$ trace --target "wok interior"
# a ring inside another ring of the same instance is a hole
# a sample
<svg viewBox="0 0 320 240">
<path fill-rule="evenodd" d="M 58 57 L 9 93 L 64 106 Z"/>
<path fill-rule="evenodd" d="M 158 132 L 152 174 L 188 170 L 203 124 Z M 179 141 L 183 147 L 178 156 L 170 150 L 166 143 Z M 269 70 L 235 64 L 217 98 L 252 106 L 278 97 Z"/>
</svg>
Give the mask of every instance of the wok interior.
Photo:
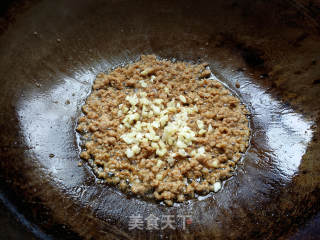
<svg viewBox="0 0 320 240">
<path fill-rule="evenodd" d="M 43 231 L 56 237 L 93 239 L 113 238 L 124 239 L 147 238 L 227 238 L 273 238 L 289 236 L 301 224 L 319 211 L 319 133 L 318 128 L 320 76 L 320 54 L 319 24 L 301 2 L 275 1 L 193 1 L 61 1 L 26 2 L 18 12 L 0 36 L 0 68 L 2 75 L 1 113 L 0 159 L 1 186 L 6 195 L 29 220 L 37 224 Z M 208 62 L 215 75 L 237 94 L 251 111 L 250 122 L 252 130 L 251 145 L 233 177 L 224 184 L 222 191 L 188 203 L 168 207 L 127 196 L 112 187 L 96 184 L 97 180 L 88 167 L 78 167 L 80 149 L 75 129 L 81 106 L 91 90 L 91 85 L 96 74 L 121 64 L 136 60 L 140 55 L 153 53 L 163 58 L 199 62 Z M 192 216 L 192 224 L 184 231 L 182 221 L 177 219 L 176 230 L 169 229 L 153 231 L 138 230 L 128 231 L 129 216 L 139 214 L 143 216 L 188 215 Z M 240 82 L 240 88 L 235 87 L 236 82 Z"/>
</svg>

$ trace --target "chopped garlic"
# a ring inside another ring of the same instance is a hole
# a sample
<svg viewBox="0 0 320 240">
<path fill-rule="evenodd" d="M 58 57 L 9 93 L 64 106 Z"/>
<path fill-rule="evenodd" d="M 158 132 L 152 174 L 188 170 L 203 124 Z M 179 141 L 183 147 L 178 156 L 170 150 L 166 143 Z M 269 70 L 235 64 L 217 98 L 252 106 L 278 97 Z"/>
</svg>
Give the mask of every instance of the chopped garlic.
<svg viewBox="0 0 320 240">
<path fill-rule="evenodd" d="M 187 147 L 187 145 L 183 142 L 180 140 L 178 140 L 176 144 L 177 147 L 182 149 Z"/>
<path fill-rule="evenodd" d="M 174 99 L 163 106 L 163 99 L 155 99 L 151 101 L 147 98 L 147 94 L 144 92 L 139 93 L 140 99 L 135 95 L 126 97 L 126 98 L 132 106 L 123 121 L 127 128 L 131 128 L 131 132 L 123 135 L 120 137 L 128 144 L 134 144 L 131 148 L 127 149 L 126 154 L 128 158 L 129 158 L 136 154 L 140 153 L 141 150 L 138 144 L 143 142 L 146 143 L 154 149 L 156 155 L 162 157 L 167 153 L 167 145 L 175 145 L 178 149 L 177 153 L 181 156 L 186 157 L 188 154 L 185 149 L 191 145 L 196 135 L 187 124 L 188 119 L 188 114 L 191 114 L 198 110 L 196 106 L 190 107 L 181 107 L 179 102 L 176 103 Z M 194 157 L 205 153 L 204 147 L 200 147 L 197 151 L 193 150 L 190 155 Z M 202 121 L 198 119 L 197 124 L 200 130 L 199 133 L 200 135 L 206 132 Z M 155 129 L 163 128 L 162 139 L 156 134 Z M 176 153 L 171 153 L 168 161 L 173 163 Z M 186 103 L 186 99 L 182 94 L 178 97 L 182 103 Z M 168 113 L 177 113 L 172 116 L 173 121 L 169 122 L 169 117 Z M 155 119 L 151 123 L 145 120 L 154 116 Z M 137 109 L 142 106 L 141 116 L 138 114 Z M 181 108 L 178 113 L 177 108 Z"/>
<path fill-rule="evenodd" d="M 160 124 L 162 127 L 165 126 L 168 121 L 168 115 L 165 115 L 161 117 L 160 120 Z"/>
<path fill-rule="evenodd" d="M 141 72 L 142 77 L 143 76 L 146 76 L 147 75 L 153 71 L 153 68 L 147 68 Z"/>
<path fill-rule="evenodd" d="M 144 134 L 140 132 L 138 132 L 135 137 L 136 140 L 140 142 L 143 140 L 144 136 Z"/>
<path fill-rule="evenodd" d="M 159 149 L 159 147 L 157 143 L 153 142 L 151 143 L 151 147 L 155 149 Z"/>
<path fill-rule="evenodd" d="M 127 96 L 125 99 L 133 106 L 134 106 L 138 103 L 138 99 L 136 95 L 132 95 L 134 96 Z"/>
<path fill-rule="evenodd" d="M 206 133 L 206 130 L 202 129 L 199 131 L 199 135 L 204 135 L 202 134 Z"/>
<path fill-rule="evenodd" d="M 205 149 L 202 145 L 202 147 L 198 148 L 198 154 L 200 155 L 205 153 Z"/>
<path fill-rule="evenodd" d="M 129 113 L 135 113 L 137 111 L 137 107 L 135 106 L 131 106 Z"/>
<path fill-rule="evenodd" d="M 144 80 L 140 80 L 139 82 L 141 86 L 141 87 L 146 88 L 148 86 L 146 82 Z"/>
<path fill-rule="evenodd" d="M 141 150 L 139 146 L 136 144 L 134 145 L 133 145 L 132 149 L 131 149 L 134 154 L 136 154 L 140 153 L 140 149 Z"/>
<path fill-rule="evenodd" d="M 156 152 L 157 155 L 161 157 L 164 156 L 167 151 L 166 149 L 157 149 Z"/>
<path fill-rule="evenodd" d="M 128 148 L 125 153 L 127 154 L 125 155 L 129 158 L 132 158 L 134 156 L 134 152 L 130 149 Z"/>
<path fill-rule="evenodd" d="M 160 126 L 160 122 L 158 121 L 154 121 L 154 123 L 153 121 L 151 125 L 155 128 L 159 128 Z"/>
<path fill-rule="evenodd" d="M 148 117 L 150 118 L 154 115 L 152 111 L 148 112 Z"/>
<path fill-rule="evenodd" d="M 160 114 L 160 108 L 158 106 L 152 105 L 151 106 L 151 107 L 155 114 L 158 115 Z"/>
<path fill-rule="evenodd" d="M 156 179 L 160 181 L 163 179 L 163 174 L 162 173 L 158 173 L 156 176 Z"/>
<path fill-rule="evenodd" d="M 133 123 L 132 122 L 139 119 L 140 117 L 141 116 L 137 113 L 132 114 L 128 115 L 129 117 L 129 123 Z"/>
<path fill-rule="evenodd" d="M 129 110 L 130 109 L 126 106 L 125 105 L 122 109 L 123 113 L 127 113 Z"/>
<path fill-rule="evenodd" d="M 131 144 L 135 142 L 135 137 L 133 133 L 125 133 L 127 134 L 123 134 L 121 137 L 127 144 Z"/>
<path fill-rule="evenodd" d="M 140 96 L 143 97 L 147 97 L 147 93 L 145 92 L 140 92 Z"/>
<path fill-rule="evenodd" d="M 195 112 L 198 112 L 199 111 L 197 106 L 194 106 L 193 108 Z"/>
<path fill-rule="evenodd" d="M 199 120 L 196 121 L 196 122 L 199 129 L 203 129 L 204 127 L 204 125 L 203 121 Z"/>
<path fill-rule="evenodd" d="M 175 159 L 171 156 L 169 156 L 167 159 L 167 161 L 171 167 L 174 163 L 175 161 Z"/>
<path fill-rule="evenodd" d="M 179 149 L 178 152 L 181 156 L 186 156 L 187 154 L 184 149 Z"/>
<path fill-rule="evenodd" d="M 218 162 L 217 160 L 211 160 L 213 161 L 209 162 L 209 166 L 214 168 L 218 168 L 219 167 Z"/>
<path fill-rule="evenodd" d="M 159 160 L 157 162 L 157 166 L 156 164 L 157 167 L 161 167 L 161 166 L 163 163 L 163 161 Z"/>
<path fill-rule="evenodd" d="M 186 103 L 186 98 L 182 95 L 180 95 L 179 98 L 183 103 Z"/>
<path fill-rule="evenodd" d="M 153 104 L 154 103 L 158 105 L 160 105 L 163 101 L 163 99 L 157 99 L 153 100 Z"/>
<path fill-rule="evenodd" d="M 148 105 L 150 104 L 150 101 L 146 98 L 144 97 L 140 99 L 140 103 L 144 105 Z M 144 107 L 146 106 L 142 106 Z"/>
<path fill-rule="evenodd" d="M 164 142 L 160 140 L 159 142 L 159 146 L 163 149 L 167 147 L 166 146 Z"/>
<path fill-rule="evenodd" d="M 221 183 L 220 182 L 216 182 L 213 184 L 213 188 L 214 192 L 218 192 L 221 188 Z"/>
<path fill-rule="evenodd" d="M 167 107 L 175 107 L 175 100 L 174 99 L 172 100 L 168 103 L 167 102 Z"/>
</svg>

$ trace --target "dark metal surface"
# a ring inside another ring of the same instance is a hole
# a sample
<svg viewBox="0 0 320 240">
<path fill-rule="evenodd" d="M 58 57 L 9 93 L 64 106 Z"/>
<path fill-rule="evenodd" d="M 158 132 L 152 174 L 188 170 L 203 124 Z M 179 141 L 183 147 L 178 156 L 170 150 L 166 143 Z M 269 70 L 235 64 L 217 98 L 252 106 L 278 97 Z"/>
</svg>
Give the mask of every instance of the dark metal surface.
<svg viewBox="0 0 320 240">
<path fill-rule="evenodd" d="M 8 206 L 3 204 L 1 200 L 0 203 L 0 226 L 1 224 L 0 233 L 0 239 L 12 240 L 17 239 L 32 239 L 34 235 L 26 229 L 24 224 L 19 221 L 17 217 L 12 213 L 14 209 L 8 209 Z"/>
<path fill-rule="evenodd" d="M 50 1 L 43 0 L 26 4 L 23 11 L 12 10 L 12 19 L 4 26 L 0 38 L 0 62 L 1 82 L 0 109 L 0 177 L 1 189 L 17 210 L 51 237 L 58 239 L 214 239 L 270 239 L 308 236 L 294 232 L 320 211 L 319 115 L 320 103 L 320 44 L 319 23 L 312 9 L 317 9 L 316 1 L 308 8 L 306 2 L 290 1 L 127 1 Z M 129 197 L 111 187 L 96 184 L 96 180 L 88 167 L 78 167 L 79 150 L 75 128 L 81 105 L 88 94 L 95 75 L 114 66 L 134 60 L 141 54 L 152 53 L 165 58 L 176 58 L 180 60 L 208 62 L 215 75 L 237 93 L 251 111 L 252 138 L 250 147 L 234 177 L 227 181 L 219 193 L 185 204 L 180 204 L 171 208 Z M 145 217 L 151 213 L 159 217 L 166 215 L 192 215 L 192 222 L 184 231 L 182 221 L 177 221 L 177 230 L 128 231 L 129 216 L 140 214 Z M 235 88 L 235 82 L 239 82 L 241 87 Z"/>
</svg>

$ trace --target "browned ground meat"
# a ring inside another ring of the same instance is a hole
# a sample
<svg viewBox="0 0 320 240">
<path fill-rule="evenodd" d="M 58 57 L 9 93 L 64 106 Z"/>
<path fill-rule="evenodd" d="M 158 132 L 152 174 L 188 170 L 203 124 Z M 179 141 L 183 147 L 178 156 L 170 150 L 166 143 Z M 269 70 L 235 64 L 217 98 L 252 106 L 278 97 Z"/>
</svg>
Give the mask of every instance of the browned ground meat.
<svg viewBox="0 0 320 240">
<path fill-rule="evenodd" d="M 115 69 L 107 74 L 102 73 L 98 74 L 93 86 L 93 90 L 82 109 L 84 114 L 79 120 L 77 130 L 81 133 L 83 141 L 83 150 L 80 157 L 89 161 L 98 177 L 104 179 L 107 183 L 114 184 L 124 191 L 165 202 L 168 205 L 172 205 L 174 201 L 181 202 L 188 198 L 193 198 L 195 193 L 206 194 L 211 191 L 218 191 L 221 187 L 221 181 L 231 176 L 236 164 L 247 147 L 250 133 L 246 116 L 247 110 L 234 95 L 219 82 L 209 78 L 211 73 L 206 64 L 195 65 L 183 62 L 173 62 L 165 60 L 158 60 L 154 55 L 142 56 L 140 61 Z"/>
</svg>

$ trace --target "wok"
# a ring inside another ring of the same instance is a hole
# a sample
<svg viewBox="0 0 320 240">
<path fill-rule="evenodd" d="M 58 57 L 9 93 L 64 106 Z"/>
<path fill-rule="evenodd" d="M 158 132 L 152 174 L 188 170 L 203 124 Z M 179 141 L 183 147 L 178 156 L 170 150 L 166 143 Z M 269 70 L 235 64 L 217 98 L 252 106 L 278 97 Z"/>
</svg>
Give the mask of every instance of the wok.
<svg viewBox="0 0 320 240">
<path fill-rule="evenodd" d="M 76 0 L 28 0 L 13 2 L 2 11 L 0 41 L 0 71 L 1 75 L 0 114 L 0 179 L 1 199 L 9 204 L 27 224 L 38 238 L 69 239 L 280 239 L 316 237 L 318 233 L 320 202 L 320 142 L 319 133 L 320 83 L 320 5 L 318 1 L 261 0 L 257 1 L 240 0 L 157 1 L 99 0 L 92 1 Z M 208 62 L 215 75 L 237 94 L 250 111 L 251 137 L 250 146 L 238 167 L 234 176 L 224 183 L 222 190 L 215 194 L 170 207 L 127 196 L 111 186 L 99 184 L 88 166 L 79 167 L 79 142 L 75 129 L 82 105 L 90 91 L 95 74 L 121 64 L 136 60 L 141 54 L 154 54 L 163 58 L 199 62 Z M 160 217 L 171 214 L 175 219 L 175 229 L 152 230 L 140 229 L 129 230 L 130 216 L 141 215 L 144 219 L 151 214 Z M 190 215 L 192 220 L 186 227 L 178 215 Z M 307 231 L 302 228 L 307 223 Z M 237 81 L 241 88 L 235 87 Z"/>
</svg>

